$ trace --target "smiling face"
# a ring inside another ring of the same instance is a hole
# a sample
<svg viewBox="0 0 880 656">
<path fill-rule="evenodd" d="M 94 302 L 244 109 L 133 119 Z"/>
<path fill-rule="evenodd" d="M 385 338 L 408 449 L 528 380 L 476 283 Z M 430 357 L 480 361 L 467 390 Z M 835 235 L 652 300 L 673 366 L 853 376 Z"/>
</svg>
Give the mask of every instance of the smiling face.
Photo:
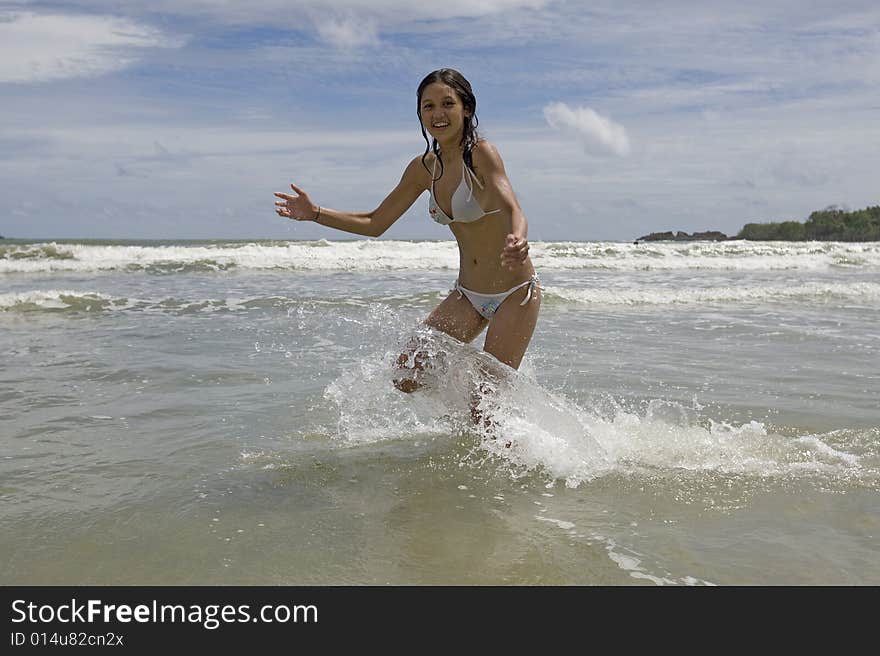
<svg viewBox="0 0 880 656">
<path fill-rule="evenodd" d="M 473 113 L 466 109 L 461 99 L 453 88 L 441 82 L 436 82 L 426 86 L 421 95 L 419 108 L 422 124 L 427 131 L 441 144 L 458 144 L 461 140 L 465 117 L 470 117 Z"/>
</svg>

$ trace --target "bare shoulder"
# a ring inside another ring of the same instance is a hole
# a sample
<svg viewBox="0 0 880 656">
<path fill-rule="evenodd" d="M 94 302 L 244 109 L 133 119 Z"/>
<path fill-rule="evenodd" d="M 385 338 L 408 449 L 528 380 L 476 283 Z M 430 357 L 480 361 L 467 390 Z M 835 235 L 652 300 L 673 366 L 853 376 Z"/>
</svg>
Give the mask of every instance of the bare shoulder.
<svg viewBox="0 0 880 656">
<path fill-rule="evenodd" d="M 501 156 L 497 148 L 489 140 L 481 139 L 472 149 L 472 158 L 475 169 L 481 169 L 482 172 L 503 171 L 504 167 Z"/>
<path fill-rule="evenodd" d="M 493 200 L 488 201 L 492 203 L 497 203 L 510 208 L 517 208 L 517 203 L 500 154 L 497 148 L 487 140 L 480 140 L 472 150 L 472 157 L 475 173 L 490 195 L 495 195 Z"/>
<path fill-rule="evenodd" d="M 417 186 L 423 190 L 429 188 L 431 179 L 430 168 L 432 166 L 434 157 L 433 153 L 428 153 L 427 156 L 419 155 L 415 156 L 409 163 L 406 168 L 403 175 L 403 181 L 409 185 Z"/>
</svg>

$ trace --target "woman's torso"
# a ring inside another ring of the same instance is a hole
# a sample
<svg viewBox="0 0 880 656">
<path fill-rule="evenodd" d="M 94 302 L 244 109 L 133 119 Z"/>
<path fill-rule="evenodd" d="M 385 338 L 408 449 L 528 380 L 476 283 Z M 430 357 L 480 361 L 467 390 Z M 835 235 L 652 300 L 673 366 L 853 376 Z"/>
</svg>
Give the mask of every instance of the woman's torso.
<svg viewBox="0 0 880 656">
<path fill-rule="evenodd" d="M 475 291 L 487 293 L 502 292 L 530 278 L 535 271 L 529 258 L 520 266 L 512 270 L 502 267 L 500 257 L 506 241 L 511 219 L 509 209 L 489 207 L 486 183 L 476 162 L 466 173 L 462 157 L 443 158 L 443 175 L 433 182 L 433 193 L 436 204 L 443 213 L 454 220 L 448 224 L 457 241 L 460 257 L 459 282 L 464 286 Z M 467 178 L 466 183 L 475 200 L 485 212 L 491 212 L 478 219 L 465 222 L 456 221 L 451 205 L 452 197 L 462 184 L 463 176 Z M 431 153 L 424 159 L 429 169 L 434 170 L 435 156 Z M 431 192 L 431 174 L 426 170 L 427 188 Z M 437 175 L 441 175 L 439 161 L 436 166 Z M 470 178 L 471 172 L 477 179 L 478 185 Z"/>
</svg>

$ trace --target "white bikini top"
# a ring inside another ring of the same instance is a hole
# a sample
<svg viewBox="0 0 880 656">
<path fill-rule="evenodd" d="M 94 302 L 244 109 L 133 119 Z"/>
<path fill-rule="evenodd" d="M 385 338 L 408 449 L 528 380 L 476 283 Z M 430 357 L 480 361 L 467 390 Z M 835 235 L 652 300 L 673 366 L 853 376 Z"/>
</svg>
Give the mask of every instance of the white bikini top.
<svg viewBox="0 0 880 656">
<path fill-rule="evenodd" d="M 451 209 L 454 217 L 449 216 L 439 207 L 434 194 L 434 182 L 437 160 L 435 156 L 432 174 L 432 182 L 429 199 L 429 214 L 434 221 L 443 225 L 447 225 L 452 222 L 465 223 L 476 221 L 485 215 L 502 211 L 497 209 L 486 212 L 480 206 L 473 194 L 472 186 L 468 186 L 467 179 L 467 173 L 481 190 L 483 188 L 473 171 L 462 160 L 462 181 L 453 194 L 451 200 Z"/>
</svg>

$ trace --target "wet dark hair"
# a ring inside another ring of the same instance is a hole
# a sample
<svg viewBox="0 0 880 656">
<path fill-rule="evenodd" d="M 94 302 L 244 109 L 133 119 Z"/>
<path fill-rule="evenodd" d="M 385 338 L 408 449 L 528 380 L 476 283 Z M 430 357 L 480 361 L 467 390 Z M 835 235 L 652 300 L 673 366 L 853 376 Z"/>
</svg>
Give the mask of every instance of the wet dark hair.
<svg viewBox="0 0 880 656">
<path fill-rule="evenodd" d="M 472 115 L 464 117 L 462 138 L 460 144 L 463 148 L 463 158 L 466 164 L 472 169 L 472 149 L 477 143 L 479 139 L 476 129 L 478 124 L 476 113 L 476 99 L 469 82 L 460 72 L 449 68 L 442 68 L 429 73 L 419 84 L 417 92 L 417 113 L 420 123 L 422 133 L 427 145 L 425 152 L 422 157 L 422 165 L 429 170 L 424 160 L 431 149 L 440 162 L 440 174 L 437 179 L 443 176 L 443 163 L 438 143 L 433 137 L 430 141 L 421 120 L 421 103 L 422 95 L 426 87 L 433 83 L 440 83 L 448 85 L 455 91 L 465 108 Z"/>
</svg>

